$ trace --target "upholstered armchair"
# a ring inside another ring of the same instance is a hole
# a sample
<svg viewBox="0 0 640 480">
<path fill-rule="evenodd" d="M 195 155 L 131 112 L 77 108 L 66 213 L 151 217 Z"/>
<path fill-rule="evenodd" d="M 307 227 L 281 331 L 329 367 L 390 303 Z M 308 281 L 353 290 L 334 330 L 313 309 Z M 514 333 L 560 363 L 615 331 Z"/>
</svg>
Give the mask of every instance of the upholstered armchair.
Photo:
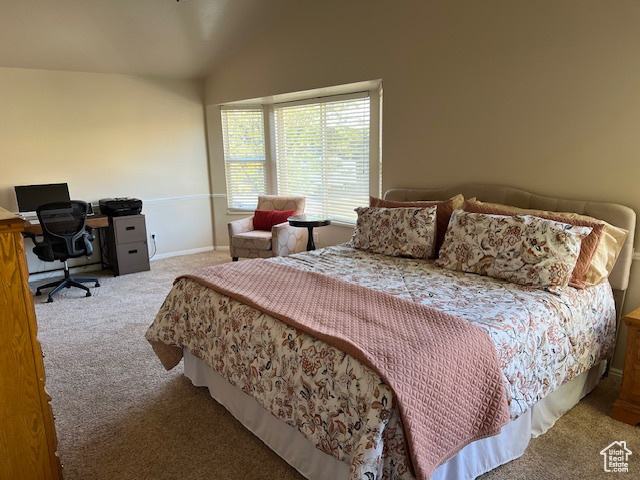
<svg viewBox="0 0 640 480">
<path fill-rule="evenodd" d="M 228 225 L 230 252 L 233 261 L 237 261 L 239 257 L 246 258 L 266 258 L 276 256 L 282 256 L 304 251 L 306 247 L 308 233 L 306 229 L 302 228 L 291 227 L 286 220 L 282 223 L 273 226 L 270 231 L 254 229 L 254 216 L 240 220 L 229 222 Z M 257 210 L 270 211 L 274 210 L 283 211 L 290 211 L 295 210 L 295 214 L 304 214 L 305 197 L 299 196 L 260 195 L 258 199 Z"/>
</svg>

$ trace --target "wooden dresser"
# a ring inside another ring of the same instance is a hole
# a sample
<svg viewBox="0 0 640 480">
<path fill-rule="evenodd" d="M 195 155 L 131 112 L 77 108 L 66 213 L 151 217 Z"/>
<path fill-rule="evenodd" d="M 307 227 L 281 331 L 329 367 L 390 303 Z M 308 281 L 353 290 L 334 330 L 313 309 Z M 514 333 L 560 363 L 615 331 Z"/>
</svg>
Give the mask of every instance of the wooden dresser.
<svg viewBox="0 0 640 480">
<path fill-rule="evenodd" d="M 32 295 L 28 286 L 28 274 L 24 243 L 21 233 L 25 222 L 0 207 L 0 479 L 41 480 L 62 479 L 62 468 L 56 452 L 57 442 L 50 399 L 45 390 L 45 375 L 41 349 L 37 336 L 37 326 Z"/>
<path fill-rule="evenodd" d="M 624 321 L 627 326 L 627 337 L 623 373 L 622 384 L 618 399 L 614 403 L 611 414 L 613 418 L 632 425 L 637 425 L 640 421 L 640 307 L 624 317 Z"/>
</svg>

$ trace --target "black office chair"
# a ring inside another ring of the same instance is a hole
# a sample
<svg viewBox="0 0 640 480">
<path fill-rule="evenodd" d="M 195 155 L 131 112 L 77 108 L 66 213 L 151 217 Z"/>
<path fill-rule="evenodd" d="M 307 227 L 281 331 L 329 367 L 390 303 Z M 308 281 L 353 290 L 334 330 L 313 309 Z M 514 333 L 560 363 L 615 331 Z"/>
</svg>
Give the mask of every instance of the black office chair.
<svg viewBox="0 0 640 480">
<path fill-rule="evenodd" d="M 71 277 L 67 261 L 70 258 L 75 258 L 83 256 L 91 256 L 93 252 L 91 241 L 95 239 L 91 228 L 85 226 L 88 204 L 82 201 L 73 200 L 68 202 L 56 202 L 43 205 L 36 210 L 43 233 L 43 240 L 39 242 L 33 237 L 35 246 L 32 251 L 43 261 L 54 261 L 59 260 L 64 262 L 64 279 L 38 287 L 35 295 L 41 295 L 41 290 L 54 287 L 48 296 L 47 302 L 53 302 L 52 296 L 63 288 L 77 287 L 86 291 L 86 297 L 91 296 L 90 289 L 82 283 L 95 283 L 95 288 L 100 286 L 97 278 L 90 278 Z"/>
</svg>

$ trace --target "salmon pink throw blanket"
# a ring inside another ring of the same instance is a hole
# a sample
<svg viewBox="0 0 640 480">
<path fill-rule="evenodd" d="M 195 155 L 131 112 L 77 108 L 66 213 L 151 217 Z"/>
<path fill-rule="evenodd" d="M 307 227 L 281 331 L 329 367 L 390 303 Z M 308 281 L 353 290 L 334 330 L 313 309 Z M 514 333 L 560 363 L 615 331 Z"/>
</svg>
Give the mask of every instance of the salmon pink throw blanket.
<svg viewBox="0 0 640 480">
<path fill-rule="evenodd" d="M 374 370 L 393 391 L 397 400 L 416 476 L 420 479 L 428 479 L 437 467 L 470 442 L 497 434 L 510 419 L 503 380 L 494 345 L 485 331 L 456 316 L 381 292 L 319 274 L 259 259 L 249 261 L 225 264 L 203 269 L 192 275 L 184 276 L 274 317 L 348 353 Z M 156 352 L 167 369 L 176 361 L 166 346 L 154 345 Z"/>
</svg>

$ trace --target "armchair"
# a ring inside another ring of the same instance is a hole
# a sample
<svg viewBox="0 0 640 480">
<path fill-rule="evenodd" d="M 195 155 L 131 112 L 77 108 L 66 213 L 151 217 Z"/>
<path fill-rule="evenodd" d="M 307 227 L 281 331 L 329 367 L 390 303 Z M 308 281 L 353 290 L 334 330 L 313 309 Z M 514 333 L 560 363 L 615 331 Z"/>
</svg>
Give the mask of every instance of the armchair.
<svg viewBox="0 0 640 480">
<path fill-rule="evenodd" d="M 248 258 L 266 258 L 274 256 L 282 256 L 306 250 L 307 234 L 305 229 L 291 227 L 286 221 L 272 227 L 270 231 L 254 229 L 253 216 L 239 220 L 228 223 L 230 253 L 233 261 L 237 261 L 239 257 Z M 280 211 L 295 210 L 295 215 L 304 213 L 305 198 L 301 196 L 290 196 L 260 195 L 258 199 L 257 210 L 276 210 Z"/>
<path fill-rule="evenodd" d="M 88 206 L 84 201 L 73 200 L 68 202 L 58 202 L 46 204 L 37 208 L 37 213 L 43 232 L 43 240 L 39 242 L 32 236 L 35 246 L 32 251 L 43 261 L 52 261 L 61 260 L 64 264 L 64 279 L 39 286 L 36 291 L 37 296 L 41 295 L 41 289 L 53 288 L 48 297 L 47 302 L 53 302 L 52 296 L 63 288 L 77 287 L 85 290 L 87 296 L 91 296 L 90 289 L 82 283 L 95 283 L 95 287 L 101 286 L 96 278 L 89 278 L 71 277 L 67 261 L 70 258 L 85 256 L 89 257 L 93 252 L 91 241 L 95 238 L 85 225 Z"/>
</svg>

